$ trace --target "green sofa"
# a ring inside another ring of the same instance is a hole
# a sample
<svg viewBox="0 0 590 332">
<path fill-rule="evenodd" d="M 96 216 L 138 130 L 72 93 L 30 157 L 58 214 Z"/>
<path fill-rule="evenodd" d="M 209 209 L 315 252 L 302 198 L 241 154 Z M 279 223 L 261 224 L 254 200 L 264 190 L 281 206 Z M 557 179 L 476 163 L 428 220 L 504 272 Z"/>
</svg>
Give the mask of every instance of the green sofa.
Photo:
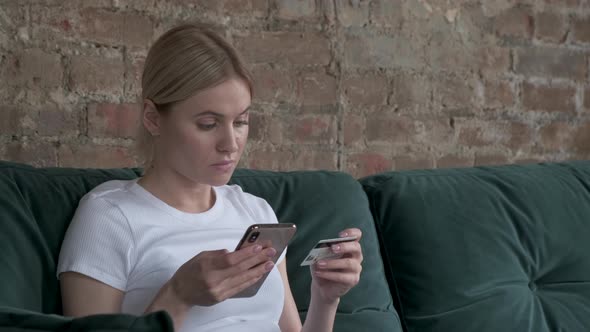
<svg viewBox="0 0 590 332">
<path fill-rule="evenodd" d="M 589 331 L 590 325 L 590 162 L 581 162 L 418 171 L 390 172 L 356 180 L 344 173 L 321 171 L 282 172 L 237 170 L 231 182 L 269 201 L 281 222 L 295 222 L 299 228 L 288 252 L 288 273 L 302 320 L 308 310 L 310 278 L 308 269 L 298 265 L 317 240 L 335 236 L 340 229 L 353 226 L 361 228 L 364 233 L 362 243 L 365 259 L 360 283 L 341 300 L 334 331 L 479 331 L 520 331 L 526 332 Z M 0 277 L 0 331 L 172 331 L 170 317 L 162 312 L 139 317 L 127 315 L 100 315 L 75 319 L 63 317 L 55 269 L 61 241 L 80 198 L 96 185 L 111 179 L 129 179 L 139 176 L 136 169 L 89 169 L 39 168 L 8 162 L 0 162 Z"/>
</svg>

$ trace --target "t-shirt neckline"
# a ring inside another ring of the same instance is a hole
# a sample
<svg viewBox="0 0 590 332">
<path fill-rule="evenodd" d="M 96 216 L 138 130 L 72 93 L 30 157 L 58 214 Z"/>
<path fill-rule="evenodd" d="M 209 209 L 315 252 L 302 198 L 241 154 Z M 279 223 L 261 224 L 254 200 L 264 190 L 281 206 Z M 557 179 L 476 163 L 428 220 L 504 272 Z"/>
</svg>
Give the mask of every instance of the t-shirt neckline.
<svg viewBox="0 0 590 332">
<path fill-rule="evenodd" d="M 147 190 L 138 183 L 139 178 L 137 178 L 132 181 L 130 188 L 131 191 L 140 197 L 148 201 L 150 204 L 176 218 L 193 223 L 197 222 L 201 223 L 213 220 L 219 217 L 223 209 L 224 199 L 222 192 L 219 187 L 211 186 L 215 194 L 215 201 L 213 206 L 207 211 L 196 213 L 185 212 L 171 206 L 160 199 Z"/>
</svg>

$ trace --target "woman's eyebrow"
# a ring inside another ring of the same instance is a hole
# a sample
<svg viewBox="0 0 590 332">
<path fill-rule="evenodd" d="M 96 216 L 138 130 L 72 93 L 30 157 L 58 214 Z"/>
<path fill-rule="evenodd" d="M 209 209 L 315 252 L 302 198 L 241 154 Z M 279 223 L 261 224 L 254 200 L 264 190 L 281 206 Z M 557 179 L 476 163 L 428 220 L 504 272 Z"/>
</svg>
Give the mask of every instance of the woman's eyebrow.
<svg viewBox="0 0 590 332">
<path fill-rule="evenodd" d="M 199 117 L 208 115 L 217 117 L 222 118 L 226 117 L 225 116 L 225 115 L 220 113 L 209 110 L 206 110 L 204 111 L 194 115 L 194 117 Z M 250 108 L 248 107 L 242 112 L 237 116 L 240 116 L 248 112 Z"/>
</svg>

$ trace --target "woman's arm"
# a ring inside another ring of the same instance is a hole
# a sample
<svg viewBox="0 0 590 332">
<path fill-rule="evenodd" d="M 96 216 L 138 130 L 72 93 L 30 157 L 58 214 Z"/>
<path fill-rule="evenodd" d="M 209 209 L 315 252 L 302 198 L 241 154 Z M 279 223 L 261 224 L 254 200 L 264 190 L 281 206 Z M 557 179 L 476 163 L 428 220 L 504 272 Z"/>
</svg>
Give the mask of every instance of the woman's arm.
<svg viewBox="0 0 590 332">
<path fill-rule="evenodd" d="M 60 274 L 60 284 L 64 316 L 77 317 L 99 314 L 117 313 L 121 312 L 121 308 L 124 292 L 110 286 L 87 276 L 76 272 L 65 272 Z"/>
<path fill-rule="evenodd" d="M 64 316 L 75 317 L 79 317 L 100 314 L 120 313 L 124 294 L 124 292 L 85 275 L 75 272 L 65 272 L 60 275 L 60 282 Z M 165 286 L 161 288 L 158 294 L 146 311 L 148 313 L 163 310 L 167 311 L 174 323 L 175 329 L 179 329 L 188 311 L 188 307 L 180 302 L 171 290 L 167 283 Z"/>
<path fill-rule="evenodd" d="M 313 293 L 305 323 L 302 328 L 301 321 L 299 315 L 290 287 L 287 275 L 286 264 L 286 257 L 278 266 L 283 282 L 285 290 L 285 298 L 283 310 L 279 324 L 282 332 L 294 332 L 307 331 L 322 332 L 333 331 L 333 324 L 339 300 L 332 303 L 323 303 L 319 298 L 314 296 Z"/>
<path fill-rule="evenodd" d="M 286 258 L 279 266 L 285 289 L 285 304 L 279 323 L 282 331 L 294 332 L 298 331 L 311 332 L 317 332 L 332 331 L 336 313 L 341 297 L 359 282 L 362 268 L 361 264 L 363 260 L 362 250 L 359 242 L 363 233 L 355 227 L 341 232 L 339 237 L 356 236 L 356 241 L 331 246 L 331 250 L 335 253 L 342 253 L 342 258 L 330 260 L 321 260 L 310 267 L 312 275 L 311 296 L 310 304 L 305 322 L 302 329 L 297 309 L 289 285 L 286 268 Z"/>
</svg>

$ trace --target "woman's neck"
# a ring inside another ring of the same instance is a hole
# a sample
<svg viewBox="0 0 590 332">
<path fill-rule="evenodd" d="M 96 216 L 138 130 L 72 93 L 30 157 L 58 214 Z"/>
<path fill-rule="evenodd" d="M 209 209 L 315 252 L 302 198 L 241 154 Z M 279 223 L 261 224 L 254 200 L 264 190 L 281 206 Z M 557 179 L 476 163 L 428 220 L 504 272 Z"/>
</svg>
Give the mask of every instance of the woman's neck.
<svg viewBox="0 0 590 332">
<path fill-rule="evenodd" d="M 211 185 L 194 182 L 188 178 L 170 169 L 165 169 L 158 167 L 152 167 L 147 169 L 144 175 L 138 180 L 138 184 L 155 196 L 167 204 L 181 211 L 189 213 L 199 213 L 207 211 L 214 205 L 216 197 Z"/>
</svg>

